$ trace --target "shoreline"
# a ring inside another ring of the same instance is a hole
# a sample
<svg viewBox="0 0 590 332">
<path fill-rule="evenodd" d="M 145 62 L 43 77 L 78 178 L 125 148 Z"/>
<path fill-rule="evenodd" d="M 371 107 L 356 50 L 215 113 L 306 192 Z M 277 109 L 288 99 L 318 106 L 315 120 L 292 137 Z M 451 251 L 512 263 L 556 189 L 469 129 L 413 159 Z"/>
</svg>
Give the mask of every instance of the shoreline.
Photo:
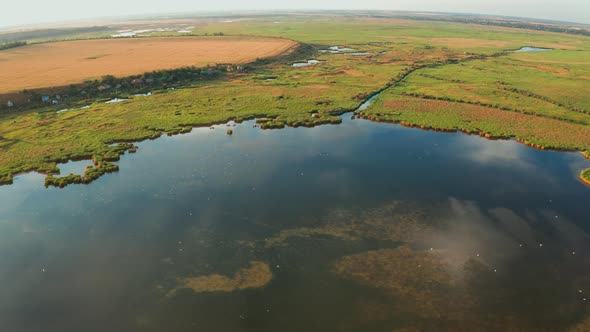
<svg viewBox="0 0 590 332">
<path fill-rule="evenodd" d="M 113 161 L 118 161 L 121 156 L 128 152 L 135 153 L 138 149 L 135 144 L 158 139 L 164 136 L 171 137 L 191 133 L 193 129 L 202 129 L 210 127 L 226 125 L 233 120 L 236 124 L 242 124 L 249 121 L 255 121 L 255 126 L 262 130 L 282 129 L 286 127 L 293 128 L 303 127 L 312 128 L 327 125 L 339 125 L 347 114 L 351 113 L 350 120 L 360 119 L 378 123 L 392 124 L 412 129 L 416 129 L 433 132 L 452 134 L 463 134 L 469 136 L 478 136 L 487 140 L 494 141 L 500 140 L 517 142 L 531 148 L 543 151 L 562 152 L 571 153 L 579 151 L 584 158 L 590 160 L 590 154 L 584 151 L 546 147 L 529 143 L 525 140 L 518 137 L 498 136 L 487 133 L 462 129 L 446 129 L 414 124 L 402 121 L 385 120 L 355 113 L 356 111 L 346 110 L 338 115 L 340 120 L 337 124 L 328 121 L 310 125 L 292 125 L 286 122 L 280 127 L 264 128 L 258 120 L 263 117 L 267 119 L 266 115 L 256 115 L 242 119 L 230 118 L 225 120 L 201 125 L 189 126 L 178 132 L 155 132 L 152 136 L 136 139 L 110 141 L 104 144 L 108 146 L 115 144 L 118 155 L 109 157 L 99 156 L 101 160 L 97 162 L 95 155 L 85 158 L 78 158 L 59 161 L 63 163 L 78 161 L 93 161 L 92 171 L 96 170 L 101 173 L 86 180 L 86 174 L 79 175 L 71 174 L 55 177 L 56 173 L 33 170 L 26 171 L 13 175 L 10 180 L 0 178 L 0 186 L 13 185 L 15 177 L 33 173 L 38 173 L 46 176 L 45 181 L 45 187 L 64 188 L 72 184 L 81 184 L 88 185 L 104 175 L 120 171 L 118 165 L 109 163 Z M 579 181 L 590 187 L 590 168 L 580 171 Z M 363 105 L 382 92 L 375 93 L 360 105 Z M 102 173 L 101 163 L 108 167 L 115 166 Z"/>
<path fill-rule="evenodd" d="M 461 133 L 470 136 L 478 136 L 490 140 L 502 140 L 509 141 L 513 140 L 530 148 L 546 151 L 563 152 L 580 152 L 585 158 L 590 160 L 590 156 L 586 155 L 584 151 L 573 149 L 543 146 L 538 144 L 534 144 L 522 138 L 515 136 L 510 136 L 494 135 L 490 133 L 487 133 L 474 130 L 464 129 L 463 128 L 455 129 L 440 128 L 416 124 L 403 121 L 391 120 L 387 120 L 369 116 L 356 114 L 356 118 L 379 123 L 385 123 L 398 125 L 409 128 L 427 131 L 445 133 L 454 134 Z"/>
</svg>

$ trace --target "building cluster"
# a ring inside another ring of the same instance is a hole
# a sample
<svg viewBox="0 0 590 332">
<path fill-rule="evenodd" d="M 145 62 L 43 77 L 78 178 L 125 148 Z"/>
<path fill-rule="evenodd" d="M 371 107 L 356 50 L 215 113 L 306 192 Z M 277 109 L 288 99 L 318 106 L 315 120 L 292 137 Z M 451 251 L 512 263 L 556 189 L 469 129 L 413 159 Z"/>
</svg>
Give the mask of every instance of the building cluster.
<svg viewBox="0 0 590 332">
<path fill-rule="evenodd" d="M 42 95 L 41 98 L 41 100 L 43 103 L 55 105 L 59 105 L 62 99 L 61 95 L 56 95 L 52 97 L 53 96 L 46 95 Z"/>
</svg>

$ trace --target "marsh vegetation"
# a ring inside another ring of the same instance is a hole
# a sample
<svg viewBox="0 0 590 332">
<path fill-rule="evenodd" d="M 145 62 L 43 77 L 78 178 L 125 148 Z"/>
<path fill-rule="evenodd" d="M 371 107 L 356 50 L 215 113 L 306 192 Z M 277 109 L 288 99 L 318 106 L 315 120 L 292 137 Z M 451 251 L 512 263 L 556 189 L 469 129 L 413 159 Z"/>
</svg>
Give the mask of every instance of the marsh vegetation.
<svg viewBox="0 0 590 332">
<path fill-rule="evenodd" d="M 586 37 L 554 34 L 550 37 L 542 33 L 531 34 L 524 30 L 507 31 L 501 28 L 422 22 L 376 20 L 311 20 L 304 26 L 295 24 L 295 18 L 279 25 L 263 20 L 246 23 L 212 23 L 194 32 L 201 34 L 223 33 L 226 37 L 205 37 L 235 40 L 231 35 L 254 35 L 267 37 L 251 37 L 278 42 L 277 53 L 294 42 L 269 37 L 290 38 L 302 45 L 288 54 L 270 59 L 258 59 L 246 68 L 224 66 L 167 70 L 124 78 L 107 77 L 86 87 L 71 87 L 78 93 L 86 92 L 81 102 L 74 100 L 71 107 L 91 106 L 71 113 L 48 114 L 49 105 L 36 111 L 9 112 L 3 102 L 5 113 L 0 128 L 2 154 L 0 176 L 8 182 L 12 175 L 28 170 L 47 171 L 56 160 L 100 154 L 106 141 L 135 141 L 159 137 L 162 133 L 175 134 L 189 132 L 192 127 L 255 118 L 267 118 L 258 122 L 263 129 L 336 124 L 342 121 L 339 115 L 355 110 L 377 92 L 384 91 L 367 109 L 361 109 L 357 114 L 368 119 L 446 131 L 464 131 L 492 138 L 513 137 L 534 147 L 586 151 L 590 146 L 590 120 L 587 109 L 589 84 L 586 58 L 590 43 Z M 149 98 L 131 98 L 123 104 L 102 104 L 98 98 L 125 98 L 150 91 L 154 94 Z M 550 52 L 507 53 L 524 45 L 554 49 Z M 314 59 L 322 64 L 302 67 L 290 66 L 301 59 Z M 180 37 L 168 42 L 181 43 L 194 37 Z M 348 49 L 361 50 L 366 56 L 354 56 Z M 320 53 L 319 49 L 337 51 Z M 364 29 L 355 28 L 362 22 Z M 485 31 L 486 38 L 478 37 Z"/>
</svg>

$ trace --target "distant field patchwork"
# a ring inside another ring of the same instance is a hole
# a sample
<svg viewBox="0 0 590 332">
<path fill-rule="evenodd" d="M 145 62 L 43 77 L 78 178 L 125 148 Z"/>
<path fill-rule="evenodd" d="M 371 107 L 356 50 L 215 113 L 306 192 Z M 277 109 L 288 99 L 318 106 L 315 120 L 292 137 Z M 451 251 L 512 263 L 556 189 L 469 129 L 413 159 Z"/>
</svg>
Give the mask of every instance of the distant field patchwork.
<svg viewBox="0 0 590 332">
<path fill-rule="evenodd" d="M 0 93 L 14 92 L 26 89 L 61 86 L 78 83 L 90 79 L 96 79 L 105 75 L 126 76 L 164 69 L 172 69 L 187 66 L 202 66 L 218 63 L 230 63 L 234 64 L 250 62 L 263 57 L 278 55 L 293 47 L 296 43 L 286 39 L 258 37 L 178 37 L 174 38 L 143 38 L 86 40 L 38 44 L 0 51 Z"/>
</svg>

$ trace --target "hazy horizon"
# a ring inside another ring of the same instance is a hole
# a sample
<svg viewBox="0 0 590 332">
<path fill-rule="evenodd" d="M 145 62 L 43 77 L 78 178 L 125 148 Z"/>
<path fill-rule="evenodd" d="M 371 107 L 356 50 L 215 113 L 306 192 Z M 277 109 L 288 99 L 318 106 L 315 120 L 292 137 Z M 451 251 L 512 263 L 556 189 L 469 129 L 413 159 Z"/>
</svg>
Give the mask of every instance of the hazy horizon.
<svg viewBox="0 0 590 332">
<path fill-rule="evenodd" d="M 0 12 L 0 27 L 15 27 L 42 24 L 132 16 L 166 15 L 175 13 L 222 12 L 290 10 L 390 10 L 480 14 L 524 17 L 529 18 L 554 20 L 590 24 L 590 18 L 587 14 L 590 10 L 590 3 L 579 0 L 488 0 L 474 2 L 469 0 L 449 0 L 442 4 L 435 0 L 399 0 L 393 4 L 389 1 L 379 0 L 366 0 L 361 3 L 357 1 L 343 0 L 335 4 L 330 1 L 318 1 L 302 0 L 297 2 L 297 7 L 293 7 L 292 2 L 261 0 L 252 0 L 246 3 L 236 0 L 218 0 L 213 3 L 199 4 L 189 0 L 174 0 L 165 3 L 147 0 L 128 0 L 124 2 L 112 0 L 82 4 L 78 1 L 68 0 L 56 0 L 40 3 L 30 0 L 24 0 L 11 4 L 9 8 Z"/>
</svg>

